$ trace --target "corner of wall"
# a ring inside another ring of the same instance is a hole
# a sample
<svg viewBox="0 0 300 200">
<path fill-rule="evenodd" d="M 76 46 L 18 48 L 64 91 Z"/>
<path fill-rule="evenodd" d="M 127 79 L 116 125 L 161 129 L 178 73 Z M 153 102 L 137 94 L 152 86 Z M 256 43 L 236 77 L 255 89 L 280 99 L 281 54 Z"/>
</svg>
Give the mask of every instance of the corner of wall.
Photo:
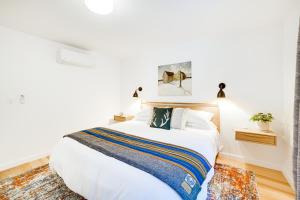
<svg viewBox="0 0 300 200">
<path fill-rule="evenodd" d="M 293 174 L 293 164 L 292 166 L 293 160 L 292 161 L 293 154 L 293 150 L 291 146 L 289 144 L 288 149 L 289 147 L 287 154 L 286 159 L 287 157 L 287 159 L 283 165 L 282 164 L 283 168 L 282 166 L 282 172 L 285 177 L 293 190 L 295 191 L 294 185 Z"/>
</svg>

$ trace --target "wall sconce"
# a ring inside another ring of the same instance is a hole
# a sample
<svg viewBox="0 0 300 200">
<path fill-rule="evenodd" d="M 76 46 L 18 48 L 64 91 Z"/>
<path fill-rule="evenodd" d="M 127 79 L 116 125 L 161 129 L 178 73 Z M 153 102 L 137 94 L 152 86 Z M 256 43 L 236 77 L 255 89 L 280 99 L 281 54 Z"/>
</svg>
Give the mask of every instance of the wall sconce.
<svg viewBox="0 0 300 200">
<path fill-rule="evenodd" d="M 219 85 L 219 89 L 220 89 L 217 95 L 217 98 L 225 98 L 226 96 L 223 90 L 223 88 L 224 90 L 226 86 L 225 83 L 220 83 Z"/>
<path fill-rule="evenodd" d="M 141 92 L 142 91 L 142 87 L 138 87 L 138 89 L 136 89 L 133 95 L 133 98 L 138 98 L 138 92 Z"/>
</svg>

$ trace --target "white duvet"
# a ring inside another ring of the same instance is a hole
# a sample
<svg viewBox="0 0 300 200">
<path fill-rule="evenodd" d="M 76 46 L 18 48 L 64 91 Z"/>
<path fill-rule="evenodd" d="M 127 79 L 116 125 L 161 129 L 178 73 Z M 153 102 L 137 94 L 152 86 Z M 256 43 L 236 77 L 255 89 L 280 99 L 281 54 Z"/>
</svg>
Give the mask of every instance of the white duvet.
<svg viewBox="0 0 300 200">
<path fill-rule="evenodd" d="M 172 200 L 181 199 L 179 195 L 169 186 L 155 177 L 141 170 L 103 154 L 88 147 L 70 138 L 63 138 L 55 148 L 50 159 L 50 165 L 52 169 L 56 171 L 70 189 L 75 192 L 90 200 L 153 200 L 157 200 L 161 199 L 166 200 Z M 184 130 L 179 130 L 175 129 L 169 130 L 150 128 L 148 124 L 138 121 L 130 121 L 111 125 L 107 127 L 112 129 L 150 139 L 177 145 L 189 148 L 198 152 L 205 156 L 212 166 L 215 164 L 215 158 L 218 152 L 218 134 L 217 130 L 205 131 L 188 128 Z M 208 174 L 206 179 L 202 186 L 202 189 L 198 196 L 198 200 L 206 199 L 207 193 L 207 184 L 213 176 L 214 172 L 212 168 Z"/>
</svg>

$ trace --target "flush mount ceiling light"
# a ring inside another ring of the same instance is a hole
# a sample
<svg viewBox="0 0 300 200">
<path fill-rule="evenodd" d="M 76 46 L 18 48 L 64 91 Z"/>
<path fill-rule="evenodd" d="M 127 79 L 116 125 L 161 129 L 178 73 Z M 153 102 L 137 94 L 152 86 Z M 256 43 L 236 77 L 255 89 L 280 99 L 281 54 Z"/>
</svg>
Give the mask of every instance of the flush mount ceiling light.
<svg viewBox="0 0 300 200">
<path fill-rule="evenodd" d="M 113 11 L 114 7 L 114 0 L 85 0 L 85 3 L 88 9 L 93 12 L 97 14 L 105 15 L 111 13 Z"/>
</svg>

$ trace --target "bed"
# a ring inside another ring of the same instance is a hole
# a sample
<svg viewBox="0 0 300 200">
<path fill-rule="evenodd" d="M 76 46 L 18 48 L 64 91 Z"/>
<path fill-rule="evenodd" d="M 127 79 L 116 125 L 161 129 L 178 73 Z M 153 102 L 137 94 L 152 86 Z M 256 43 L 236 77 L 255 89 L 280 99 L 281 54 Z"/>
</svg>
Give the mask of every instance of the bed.
<svg viewBox="0 0 300 200">
<path fill-rule="evenodd" d="M 81 195 L 87 199 L 98 199 L 111 200 L 120 199 L 124 200 L 147 199 L 173 199 L 171 200 L 181 199 L 181 196 L 167 184 L 159 179 L 148 173 L 133 166 L 100 152 L 69 137 L 64 137 L 55 148 L 50 158 L 50 166 L 64 181 L 67 186 L 73 191 Z M 104 126 L 106 128 L 129 134 L 154 141 L 171 144 L 190 149 L 193 151 L 201 153 L 207 160 L 211 166 L 215 165 L 215 159 L 219 149 L 219 141 L 220 119 L 218 106 L 213 104 L 187 103 L 174 103 L 155 102 L 151 103 L 146 103 L 142 106 L 155 107 L 189 108 L 195 110 L 202 110 L 214 113 L 212 121 L 217 128 L 210 130 L 202 130 L 189 127 L 183 130 L 177 129 L 166 130 L 151 128 L 148 123 L 135 120 Z M 214 174 L 213 167 L 208 172 L 201 186 L 201 190 L 197 195 L 197 199 L 206 199 L 207 193 L 207 185 Z"/>
</svg>

